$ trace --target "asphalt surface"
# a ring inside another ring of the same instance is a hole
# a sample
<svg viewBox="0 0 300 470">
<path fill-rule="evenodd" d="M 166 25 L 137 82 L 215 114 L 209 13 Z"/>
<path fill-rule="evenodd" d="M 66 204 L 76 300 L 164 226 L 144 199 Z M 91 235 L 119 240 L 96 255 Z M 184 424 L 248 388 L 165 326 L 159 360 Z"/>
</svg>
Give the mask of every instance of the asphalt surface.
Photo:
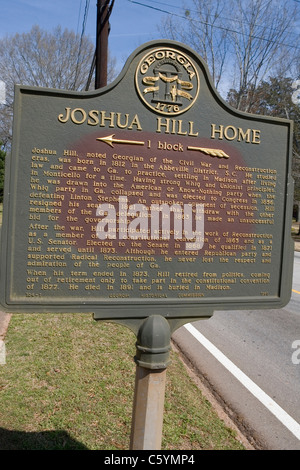
<svg viewBox="0 0 300 470">
<path fill-rule="evenodd" d="M 11 316 L 11 314 L 10 313 L 6 313 L 2 311 L 0 311 L 0 346 L 1 348 L 1 343 L 4 342 L 7 331 L 9 324 Z M 295 251 L 296 251 L 300 252 L 300 242 L 295 242 Z"/>
</svg>

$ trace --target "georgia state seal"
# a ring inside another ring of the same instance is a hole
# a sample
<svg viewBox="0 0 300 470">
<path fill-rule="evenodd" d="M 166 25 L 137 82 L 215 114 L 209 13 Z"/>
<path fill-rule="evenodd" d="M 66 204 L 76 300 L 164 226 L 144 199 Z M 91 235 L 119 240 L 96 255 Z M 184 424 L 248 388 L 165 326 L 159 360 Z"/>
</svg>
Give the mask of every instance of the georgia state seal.
<svg viewBox="0 0 300 470">
<path fill-rule="evenodd" d="M 136 70 L 135 79 L 136 86 L 139 96 L 146 105 L 153 110 L 161 114 L 170 115 L 176 115 L 187 111 L 195 102 L 198 96 L 200 88 L 200 79 L 196 68 L 191 59 L 180 51 L 173 48 L 163 47 L 149 51 L 141 60 Z"/>
</svg>

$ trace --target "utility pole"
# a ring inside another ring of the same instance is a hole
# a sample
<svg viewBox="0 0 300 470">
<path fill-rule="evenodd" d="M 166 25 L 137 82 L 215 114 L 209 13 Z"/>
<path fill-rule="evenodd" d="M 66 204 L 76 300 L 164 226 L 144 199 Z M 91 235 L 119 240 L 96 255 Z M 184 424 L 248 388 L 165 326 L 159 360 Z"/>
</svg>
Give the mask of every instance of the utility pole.
<svg viewBox="0 0 300 470">
<path fill-rule="evenodd" d="M 95 89 L 103 87 L 107 85 L 107 70 L 108 48 L 108 37 L 110 29 L 109 18 L 113 8 L 114 0 L 112 0 L 109 6 L 110 0 L 98 0 L 97 3 L 96 37 L 96 49 L 93 58 L 90 71 L 85 90 L 88 91 L 91 83 L 93 73 L 95 72 Z"/>
<path fill-rule="evenodd" d="M 107 85 L 107 69 L 108 47 L 109 23 L 109 11 L 108 7 L 109 3 L 109 0 L 97 0 L 97 25 L 96 48 L 96 62 L 95 69 L 96 67 L 95 80 L 95 89 L 103 87 Z"/>
</svg>

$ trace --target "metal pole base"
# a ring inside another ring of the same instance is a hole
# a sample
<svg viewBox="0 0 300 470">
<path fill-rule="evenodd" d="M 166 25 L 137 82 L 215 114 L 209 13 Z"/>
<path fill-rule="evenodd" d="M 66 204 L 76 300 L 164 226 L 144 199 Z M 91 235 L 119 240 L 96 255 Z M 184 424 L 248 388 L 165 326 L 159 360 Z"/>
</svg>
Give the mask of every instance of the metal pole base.
<svg viewBox="0 0 300 470">
<path fill-rule="evenodd" d="M 155 370 L 137 366 L 136 371 L 135 392 L 133 408 L 132 424 L 130 446 L 130 450 L 160 450 L 162 437 L 163 415 L 165 393 L 166 375 L 166 369 L 161 369 Z"/>
</svg>

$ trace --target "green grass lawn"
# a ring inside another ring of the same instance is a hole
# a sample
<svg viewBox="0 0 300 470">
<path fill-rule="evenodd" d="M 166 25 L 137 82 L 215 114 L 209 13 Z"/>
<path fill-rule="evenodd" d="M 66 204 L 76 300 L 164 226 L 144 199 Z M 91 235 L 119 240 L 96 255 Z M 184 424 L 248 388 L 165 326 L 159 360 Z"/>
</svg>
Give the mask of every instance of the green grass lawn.
<svg viewBox="0 0 300 470">
<path fill-rule="evenodd" d="M 95 322 L 91 315 L 77 314 L 21 314 L 13 314 L 6 337 L 7 360 L 5 365 L 0 365 L 0 449 L 19 450 L 61 450 L 66 449 L 112 450 L 129 449 L 135 374 L 135 336 L 128 328 L 112 323 Z M 234 432 L 225 425 L 189 376 L 177 353 L 172 352 L 172 363 L 167 370 L 167 384 L 166 388 L 162 450 L 243 449 Z"/>
</svg>

